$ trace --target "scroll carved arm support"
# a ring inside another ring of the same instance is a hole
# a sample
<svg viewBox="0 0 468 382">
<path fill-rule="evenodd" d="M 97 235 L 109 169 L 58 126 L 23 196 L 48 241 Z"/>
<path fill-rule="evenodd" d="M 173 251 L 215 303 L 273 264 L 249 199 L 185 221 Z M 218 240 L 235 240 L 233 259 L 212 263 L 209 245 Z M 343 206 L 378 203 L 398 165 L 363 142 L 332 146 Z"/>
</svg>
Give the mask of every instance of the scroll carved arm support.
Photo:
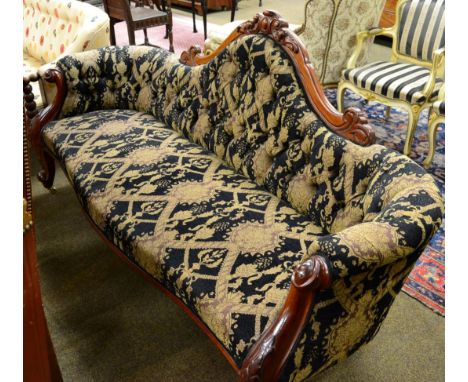
<svg viewBox="0 0 468 382">
<path fill-rule="evenodd" d="M 51 189 L 53 183 L 55 172 L 55 164 L 54 160 L 46 151 L 43 145 L 41 137 L 41 131 L 44 126 L 55 118 L 56 118 L 60 111 L 65 98 L 66 91 L 66 87 L 63 73 L 57 69 L 53 68 L 46 71 L 41 77 L 41 79 L 47 82 L 56 84 L 57 88 L 57 93 L 52 103 L 43 109 L 32 119 L 30 129 L 30 137 L 32 146 L 37 155 L 42 168 L 38 174 L 38 178 L 46 188 Z"/>
<path fill-rule="evenodd" d="M 256 381 L 263 382 L 273 382 L 278 380 L 284 367 L 300 336 L 307 321 L 312 304 L 317 291 L 328 288 L 331 284 L 331 278 L 327 263 L 322 256 L 314 256 L 299 265 L 293 273 L 291 286 L 282 310 L 277 317 L 254 345 L 245 359 L 240 372 L 240 382 L 251 382 Z"/>
</svg>

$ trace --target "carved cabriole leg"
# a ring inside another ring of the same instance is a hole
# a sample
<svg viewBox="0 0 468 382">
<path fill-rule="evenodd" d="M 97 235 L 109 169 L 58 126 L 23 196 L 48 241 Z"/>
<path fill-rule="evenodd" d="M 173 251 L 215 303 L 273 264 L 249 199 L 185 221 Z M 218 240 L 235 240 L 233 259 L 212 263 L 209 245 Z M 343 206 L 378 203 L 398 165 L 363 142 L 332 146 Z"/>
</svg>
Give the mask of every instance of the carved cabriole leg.
<svg viewBox="0 0 468 382">
<path fill-rule="evenodd" d="M 440 124 L 444 122 L 445 118 L 444 116 L 439 116 L 433 111 L 429 114 L 428 129 L 428 133 L 429 147 L 428 154 L 426 158 L 423 163 L 424 168 L 429 168 L 433 160 L 434 154 L 435 154 L 436 142 L 437 128 Z"/>
<path fill-rule="evenodd" d="M 407 105 L 406 107 L 408 111 L 408 121 L 407 134 L 404 147 L 403 154 L 409 157 L 411 151 L 414 135 L 419 118 L 421 110 L 421 105 Z"/>
<path fill-rule="evenodd" d="M 281 311 L 277 317 L 263 333 L 259 339 L 252 347 L 244 361 L 240 373 L 240 382 L 251 382 L 256 381 L 273 382 L 278 380 L 285 365 L 306 325 L 315 295 L 317 291 L 328 288 L 331 284 L 331 278 L 327 263 L 322 256 L 313 256 L 299 265 L 294 271 L 291 285 L 288 295 Z"/>
<path fill-rule="evenodd" d="M 337 104 L 337 109 L 339 112 L 343 112 L 344 104 L 344 96 L 346 89 L 345 84 L 342 82 L 340 82 L 337 88 L 336 96 Z"/>
</svg>

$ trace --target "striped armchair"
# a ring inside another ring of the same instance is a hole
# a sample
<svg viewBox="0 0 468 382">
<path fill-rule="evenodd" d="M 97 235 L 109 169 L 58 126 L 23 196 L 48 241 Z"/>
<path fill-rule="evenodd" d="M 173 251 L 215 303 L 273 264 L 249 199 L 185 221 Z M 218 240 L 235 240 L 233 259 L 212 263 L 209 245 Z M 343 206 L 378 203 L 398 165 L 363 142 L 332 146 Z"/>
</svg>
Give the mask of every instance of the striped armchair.
<svg viewBox="0 0 468 382">
<path fill-rule="evenodd" d="M 348 62 L 347 67 L 342 74 L 337 93 L 338 110 L 344 110 L 343 101 L 345 90 L 349 89 L 369 100 L 375 100 L 390 107 L 400 107 L 408 111 L 408 127 L 406 140 L 403 152 L 406 156 L 410 154 L 414 133 L 421 111 L 431 106 L 432 101 L 436 99 L 443 84 L 443 79 L 445 64 L 445 0 L 399 0 L 397 7 L 396 21 L 394 26 L 389 28 L 375 28 L 358 33 L 356 49 Z M 366 40 L 379 35 L 384 35 L 392 38 L 392 55 L 390 61 L 378 61 L 359 67 L 356 64 Z"/>
</svg>

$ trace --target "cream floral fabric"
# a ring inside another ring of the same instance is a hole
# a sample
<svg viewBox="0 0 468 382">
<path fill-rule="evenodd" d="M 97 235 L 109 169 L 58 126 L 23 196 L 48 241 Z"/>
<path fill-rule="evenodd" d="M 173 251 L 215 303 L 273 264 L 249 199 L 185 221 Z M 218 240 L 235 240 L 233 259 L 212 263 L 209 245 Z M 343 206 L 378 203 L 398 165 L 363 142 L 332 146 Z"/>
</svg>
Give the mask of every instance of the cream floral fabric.
<svg viewBox="0 0 468 382">
<path fill-rule="evenodd" d="M 385 0 L 309 0 L 305 7 L 305 20 L 304 29 L 300 36 L 307 48 L 312 63 L 320 80 L 323 85 L 339 83 L 341 72 L 345 67 L 347 61 L 351 55 L 355 45 L 356 34 L 361 31 L 378 26 L 385 2 Z M 365 60 L 368 51 L 365 47 L 361 62 L 361 65 Z"/>
<path fill-rule="evenodd" d="M 23 75 L 38 71 L 41 66 L 51 62 L 62 56 L 69 54 L 102 47 L 109 45 L 109 19 L 106 13 L 98 8 L 82 2 L 73 0 L 66 1 L 60 0 L 23 0 Z M 33 87 L 33 91 L 36 97 L 40 94 L 37 82 Z M 39 107 L 43 103 L 40 98 L 36 98 Z"/>
</svg>

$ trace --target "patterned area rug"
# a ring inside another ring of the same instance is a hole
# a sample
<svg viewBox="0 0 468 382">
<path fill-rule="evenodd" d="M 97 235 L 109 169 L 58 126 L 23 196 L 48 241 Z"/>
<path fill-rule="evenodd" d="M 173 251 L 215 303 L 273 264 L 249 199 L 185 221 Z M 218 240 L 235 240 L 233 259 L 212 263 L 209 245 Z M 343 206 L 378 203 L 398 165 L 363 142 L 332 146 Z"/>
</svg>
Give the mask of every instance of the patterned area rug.
<svg viewBox="0 0 468 382">
<path fill-rule="evenodd" d="M 435 235 L 417 262 L 415 267 L 405 283 L 403 291 L 415 298 L 439 314 L 445 315 L 445 224 L 444 224 Z M 399 109 L 392 109 L 389 118 L 385 118 L 385 106 L 374 102 L 367 103 L 360 97 L 348 91 L 345 96 L 345 107 L 354 106 L 366 111 L 370 122 L 374 127 L 378 143 L 395 150 L 402 152 L 406 136 L 407 116 L 405 112 Z M 445 125 L 440 125 L 437 134 L 437 148 L 432 165 L 428 170 L 434 177 L 443 195 L 445 196 Z M 421 164 L 428 152 L 427 126 L 428 120 L 427 110 L 420 117 L 417 128 L 410 157 Z M 336 90 L 327 89 L 325 94 L 336 107 Z"/>
<path fill-rule="evenodd" d="M 199 20 L 196 21 L 197 33 L 193 33 L 193 26 L 191 18 L 173 14 L 173 41 L 175 53 L 179 55 L 185 50 L 195 45 L 199 45 L 203 47 L 204 40 L 203 31 L 203 23 Z M 161 26 L 148 29 L 148 37 L 151 44 L 159 46 L 166 49 L 169 49 L 169 40 L 164 38 L 165 34 L 165 26 Z M 115 25 L 116 44 L 120 46 L 129 44 L 127 28 L 125 22 L 122 22 Z M 135 32 L 136 45 L 143 44 L 144 40 L 144 35 L 142 29 Z M 208 32 L 213 25 L 214 24 L 207 23 Z"/>
</svg>

